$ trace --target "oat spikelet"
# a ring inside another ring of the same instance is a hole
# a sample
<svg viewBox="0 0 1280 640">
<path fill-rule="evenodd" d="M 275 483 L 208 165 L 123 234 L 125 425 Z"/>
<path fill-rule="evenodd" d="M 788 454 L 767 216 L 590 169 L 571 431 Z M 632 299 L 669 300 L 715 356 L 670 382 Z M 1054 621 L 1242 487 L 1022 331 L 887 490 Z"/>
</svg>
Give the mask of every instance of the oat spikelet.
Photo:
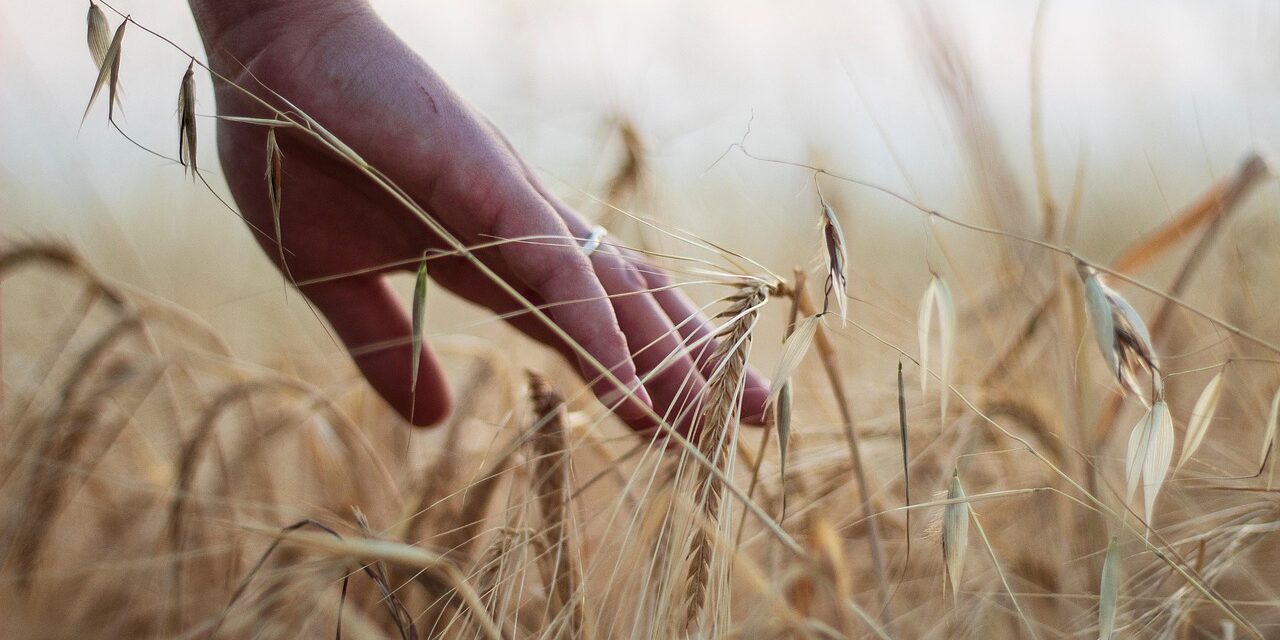
<svg viewBox="0 0 1280 640">
<path fill-rule="evenodd" d="M 1116 612 L 1118 597 L 1120 564 L 1118 539 L 1113 536 L 1110 541 L 1102 570 L 1099 595 L 1099 640 L 1111 640 L 1115 628 Z"/>
<path fill-rule="evenodd" d="M 198 172 L 196 150 L 197 152 L 197 132 L 195 110 L 194 59 L 187 68 L 182 80 L 178 97 L 179 131 L 179 150 L 178 157 L 181 164 L 185 167 L 189 167 L 193 174 Z"/>
<path fill-rule="evenodd" d="M 969 524 L 969 504 L 965 501 L 966 495 L 959 479 L 958 469 L 953 472 L 946 499 L 960 501 L 948 504 L 944 507 L 942 540 L 945 569 L 952 592 L 953 598 L 957 598 L 964 566 Z"/>
<path fill-rule="evenodd" d="M 1153 521 L 1155 503 L 1169 470 L 1175 438 L 1172 419 L 1167 406 L 1163 400 L 1158 400 L 1147 413 L 1135 426 L 1131 433 L 1126 454 L 1126 503 L 1131 502 L 1141 481 L 1143 489 L 1146 521 L 1149 527 Z"/>
<path fill-rule="evenodd" d="M 754 281 L 743 285 L 730 299 L 730 306 L 720 317 L 729 317 L 719 335 L 720 342 L 712 358 L 716 368 L 707 383 L 707 406 L 696 429 L 698 450 L 720 471 L 730 468 L 731 445 L 737 429 L 745 369 L 753 330 L 760 310 L 767 300 L 769 293 L 768 285 Z M 689 567 L 686 582 L 686 629 L 696 623 L 705 605 L 715 546 L 711 531 L 719 527 L 723 487 L 707 468 L 697 465 L 693 498 L 702 504 L 706 522 L 694 528 L 689 554 Z"/>
<path fill-rule="evenodd" d="M 1163 384 L 1160 378 L 1158 360 L 1155 354 L 1150 335 L 1144 321 L 1128 301 L 1102 281 L 1096 270 L 1082 262 L 1077 262 L 1077 270 L 1084 283 L 1087 312 L 1096 338 L 1109 370 L 1126 389 L 1148 406 L 1163 397 Z M 1139 372 L 1145 372 L 1152 379 L 1150 400 L 1137 383 Z"/>
<path fill-rule="evenodd" d="M 426 291 L 427 283 L 427 261 L 425 255 L 421 260 L 416 276 L 412 307 L 412 323 L 411 394 L 416 394 L 423 338 Z"/>
<path fill-rule="evenodd" d="M 89 51 L 97 69 L 101 70 L 107 55 L 110 39 L 107 18 L 102 10 L 96 3 L 90 2 L 87 18 L 87 40 Z"/>
<path fill-rule="evenodd" d="M 921 388 L 922 397 L 927 391 L 927 384 L 929 377 L 929 346 L 933 312 L 937 309 L 939 320 L 939 337 L 941 356 L 939 371 L 942 385 L 940 393 L 940 417 L 945 423 L 951 378 L 950 374 L 957 317 L 953 297 L 949 288 L 941 278 L 935 275 L 920 302 L 918 325 L 918 335 L 920 352 Z"/>
<path fill-rule="evenodd" d="M 534 486 L 539 507 L 544 520 L 544 534 L 548 552 L 541 555 L 550 566 L 548 573 L 551 577 L 550 592 L 554 594 L 556 608 L 568 612 L 568 637 L 577 638 L 582 636 L 583 617 L 577 594 L 578 581 L 573 561 L 573 550 L 569 538 L 568 512 L 569 488 L 567 480 L 570 460 L 565 434 L 563 398 L 538 375 L 529 373 L 530 396 L 534 405 L 537 429 L 531 439 L 536 455 L 534 462 Z"/>
<path fill-rule="evenodd" d="M 824 203 L 822 213 L 822 226 L 826 251 L 827 275 L 824 292 L 824 314 L 829 308 L 830 298 L 834 294 L 839 315 L 843 321 L 847 322 L 847 290 L 848 284 L 847 265 L 848 259 L 845 238 L 834 210 Z"/>
<path fill-rule="evenodd" d="M 118 91 L 121 51 L 123 37 L 128 23 L 127 17 L 118 27 L 104 55 L 94 87 L 82 118 L 82 123 L 86 118 L 104 85 L 108 86 L 109 98 L 108 110 L 109 121 L 114 119 L 114 107 L 119 100 Z"/>
<path fill-rule="evenodd" d="M 1185 435 L 1184 442 L 1178 463 L 1175 469 L 1175 473 L 1185 465 L 1202 443 L 1216 412 L 1222 391 L 1222 384 L 1223 372 L 1218 372 L 1205 387 L 1194 406 Z"/>
<path fill-rule="evenodd" d="M 795 330 L 784 340 L 782 353 L 773 373 L 768 403 L 771 404 L 777 400 L 783 388 L 788 382 L 812 344 L 815 337 L 821 318 L 820 314 L 806 317 L 795 325 Z"/>
</svg>

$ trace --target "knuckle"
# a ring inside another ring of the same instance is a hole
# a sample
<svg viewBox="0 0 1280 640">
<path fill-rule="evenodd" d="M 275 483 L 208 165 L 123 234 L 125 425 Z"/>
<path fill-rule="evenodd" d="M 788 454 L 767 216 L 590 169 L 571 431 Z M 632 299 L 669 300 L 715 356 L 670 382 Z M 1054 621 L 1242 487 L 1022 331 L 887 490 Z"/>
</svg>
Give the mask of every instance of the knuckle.
<svg viewBox="0 0 1280 640">
<path fill-rule="evenodd" d="M 459 203 L 465 214 L 472 218 L 473 223 L 484 229 L 493 229 L 499 226 L 507 208 L 509 200 L 499 178 L 492 172 L 479 167 L 459 168 L 462 174 L 460 191 L 458 197 Z"/>
</svg>

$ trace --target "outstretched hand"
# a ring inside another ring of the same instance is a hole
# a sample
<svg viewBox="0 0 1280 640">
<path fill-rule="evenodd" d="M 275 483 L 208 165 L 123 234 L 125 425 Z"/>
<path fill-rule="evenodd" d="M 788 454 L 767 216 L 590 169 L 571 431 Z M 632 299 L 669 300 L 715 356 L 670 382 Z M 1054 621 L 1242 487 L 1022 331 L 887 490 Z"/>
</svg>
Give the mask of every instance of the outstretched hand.
<svg viewBox="0 0 1280 640">
<path fill-rule="evenodd" d="M 268 88 L 314 118 L 388 177 L 466 245 L 489 245 L 474 254 L 534 305 L 545 305 L 552 321 L 634 393 L 625 394 L 532 314 L 503 316 L 526 335 L 555 348 L 576 364 L 599 398 L 634 429 L 653 427 L 645 406 L 686 432 L 699 412 L 714 344 L 708 339 L 714 329 L 685 295 L 670 287 L 666 274 L 607 243 L 588 257 L 577 245 L 592 227 L 545 188 L 500 133 L 413 53 L 363 1 L 299 2 L 288 0 L 191 0 L 213 70 L 274 103 Z M 448 246 L 420 219 L 343 160 L 297 132 L 278 131 L 282 160 L 280 236 L 284 251 L 276 244 L 274 216 L 265 178 L 266 131 L 263 126 L 219 120 L 219 157 L 233 196 L 247 221 L 266 233 L 254 234 L 264 249 L 330 323 L 371 385 L 401 414 L 419 426 L 435 423 L 448 414 L 451 398 L 437 359 L 424 344 L 415 389 L 411 389 L 411 325 L 408 313 L 384 278 L 391 271 L 417 268 L 416 257 Z M 429 262 L 430 276 L 451 291 L 500 315 L 524 310 L 521 304 L 462 257 L 448 256 Z M 217 110 L 220 115 L 266 117 L 270 112 L 235 87 L 217 82 Z M 758 374 L 748 373 L 742 414 L 748 422 L 762 423 L 767 387 Z"/>
</svg>

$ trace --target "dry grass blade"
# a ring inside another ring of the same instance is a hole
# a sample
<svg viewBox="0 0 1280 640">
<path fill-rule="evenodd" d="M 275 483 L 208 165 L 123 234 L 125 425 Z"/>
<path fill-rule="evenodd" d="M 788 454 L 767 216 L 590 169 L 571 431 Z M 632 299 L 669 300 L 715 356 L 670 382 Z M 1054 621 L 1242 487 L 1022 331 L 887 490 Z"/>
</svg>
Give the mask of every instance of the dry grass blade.
<svg viewBox="0 0 1280 640">
<path fill-rule="evenodd" d="M 110 41 L 108 22 L 104 13 L 96 3 L 90 2 L 87 18 L 87 41 L 89 50 L 96 67 L 101 70 L 106 59 Z"/>
<path fill-rule="evenodd" d="M 953 501 L 944 507 L 942 540 L 945 569 L 953 597 L 958 599 L 959 588 L 963 572 L 968 539 L 969 517 L 969 508 L 963 488 L 958 476 L 958 469 L 953 472 L 947 494 L 947 499 Z"/>
<path fill-rule="evenodd" d="M 1103 283 L 1095 269 L 1079 261 L 1076 266 L 1084 285 L 1087 314 L 1109 370 L 1126 389 L 1148 406 L 1163 396 L 1163 388 L 1153 344 L 1145 323 L 1133 307 L 1118 293 Z M 1151 377 L 1150 401 L 1137 382 L 1141 372 Z"/>
<path fill-rule="evenodd" d="M 122 42 L 125 31 L 129 21 L 125 19 L 117 28 L 105 53 L 89 100 L 82 117 L 82 123 L 86 118 L 104 85 L 109 86 L 109 103 L 108 108 L 109 120 L 113 119 L 114 106 L 118 99 L 118 85 Z"/>
<path fill-rule="evenodd" d="M 826 252 L 827 274 L 824 292 L 824 314 L 829 308 L 830 296 L 835 295 L 838 312 L 843 322 L 847 320 L 848 259 L 845 238 L 834 210 L 824 203 L 822 213 L 822 226 Z"/>
<path fill-rule="evenodd" d="M 1175 437 L 1171 415 L 1165 402 L 1159 399 L 1135 426 L 1130 436 L 1126 456 L 1126 503 L 1131 502 L 1141 479 L 1143 489 L 1146 523 L 1151 527 L 1156 500 L 1168 473 L 1171 461 Z"/>
<path fill-rule="evenodd" d="M 1099 640 L 1111 640 L 1114 633 L 1118 599 L 1120 566 L 1118 538 L 1113 536 L 1110 540 L 1102 570 L 1099 594 Z"/>
<path fill-rule="evenodd" d="M 181 164 L 185 167 L 189 167 L 193 173 L 198 171 L 197 164 L 197 133 L 195 109 L 194 61 L 193 59 L 186 70 L 181 83 L 178 99 L 179 129 L 179 150 L 178 157 Z"/>
<path fill-rule="evenodd" d="M 427 282 L 427 261 L 424 255 L 417 272 L 412 304 L 412 337 L 411 376 L 411 393 L 416 394 L 423 339 L 425 306 Z"/>
<path fill-rule="evenodd" d="M 1184 442 L 1178 463 L 1175 469 L 1175 474 L 1188 462 L 1202 443 L 1216 412 L 1221 397 L 1223 372 L 1218 372 L 1206 386 L 1195 403 L 1189 423 L 1185 433 Z"/>
<path fill-rule="evenodd" d="M 897 373 L 898 409 L 899 419 L 900 442 L 904 480 L 904 506 L 911 506 L 910 493 L 909 446 L 908 436 L 905 391 L 902 362 L 898 361 Z M 910 520 L 911 510 L 907 510 L 905 515 L 906 519 L 905 529 L 906 551 L 907 558 L 909 559 L 910 543 Z"/>
<path fill-rule="evenodd" d="M 941 278 L 935 275 L 921 300 L 918 321 L 918 335 L 920 352 L 921 384 L 922 395 L 926 394 L 929 375 L 929 340 L 933 314 L 936 306 L 939 319 L 939 337 L 941 354 L 940 375 L 942 387 L 940 393 L 940 418 L 945 422 L 949 395 L 951 362 L 954 348 L 954 338 L 957 316 L 953 297 L 949 288 Z"/>
<path fill-rule="evenodd" d="M 1267 462 L 1275 448 L 1275 443 L 1277 435 L 1277 428 L 1280 423 L 1280 389 L 1278 389 L 1273 397 L 1268 416 L 1261 448 L 1261 453 L 1259 465 L 1259 475 L 1265 469 Z M 1274 474 L 1274 464 L 1267 485 L 1269 490 L 1271 486 L 1271 478 Z"/>
</svg>

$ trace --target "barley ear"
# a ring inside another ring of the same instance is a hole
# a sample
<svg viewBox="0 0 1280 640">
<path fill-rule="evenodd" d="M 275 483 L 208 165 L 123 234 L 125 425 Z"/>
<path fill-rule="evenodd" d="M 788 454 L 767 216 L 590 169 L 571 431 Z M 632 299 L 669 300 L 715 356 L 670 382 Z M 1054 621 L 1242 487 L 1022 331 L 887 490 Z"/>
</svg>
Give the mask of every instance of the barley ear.
<svg viewBox="0 0 1280 640">
<path fill-rule="evenodd" d="M 1221 397 L 1223 372 L 1220 372 L 1211 379 L 1202 392 L 1193 408 L 1192 413 L 1185 435 L 1184 442 L 1178 464 L 1175 469 L 1175 474 L 1186 464 L 1202 443 L 1216 412 L 1219 401 Z"/>
<path fill-rule="evenodd" d="M 90 2 L 87 18 L 87 40 L 89 51 L 97 69 L 101 70 L 107 55 L 110 39 L 107 19 L 101 8 L 95 2 Z"/>
<path fill-rule="evenodd" d="M 94 86 L 92 93 L 82 117 L 82 123 L 86 118 L 104 85 L 109 85 L 109 121 L 113 118 L 114 105 L 118 100 L 118 84 L 122 41 L 128 22 L 128 17 L 118 27 L 104 55 Z"/>
<path fill-rule="evenodd" d="M 964 566 L 969 520 L 969 504 L 965 501 L 966 496 L 958 476 L 958 469 L 953 472 L 946 499 L 956 501 L 945 506 L 943 520 L 943 534 L 942 538 L 945 568 L 953 596 L 957 598 Z"/>
<path fill-rule="evenodd" d="M 1120 564 L 1118 538 L 1113 536 L 1110 540 L 1101 575 L 1099 595 L 1099 640 L 1111 640 L 1114 632 L 1118 597 Z"/>
<path fill-rule="evenodd" d="M 181 83 L 178 99 L 179 129 L 179 150 L 178 157 L 181 164 L 185 167 L 189 167 L 193 174 L 198 172 L 196 155 L 197 149 L 197 132 L 195 112 L 194 60 L 192 60 L 186 70 Z"/>
</svg>

